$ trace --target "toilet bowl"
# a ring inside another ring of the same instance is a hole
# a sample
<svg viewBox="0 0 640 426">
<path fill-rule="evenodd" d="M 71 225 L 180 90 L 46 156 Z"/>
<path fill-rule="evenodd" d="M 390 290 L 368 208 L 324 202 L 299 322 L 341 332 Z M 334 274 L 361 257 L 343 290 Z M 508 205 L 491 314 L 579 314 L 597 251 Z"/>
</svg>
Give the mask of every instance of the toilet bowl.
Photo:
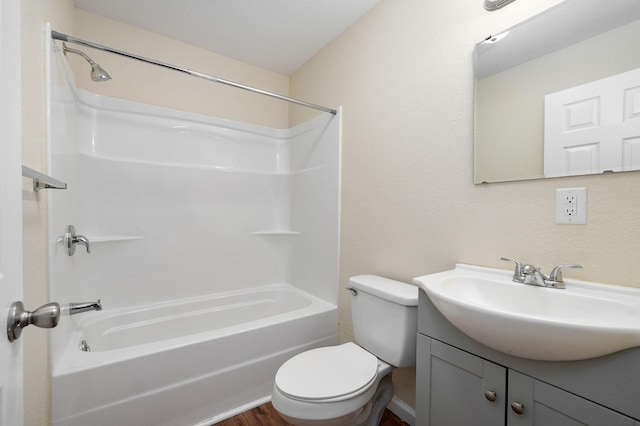
<svg viewBox="0 0 640 426">
<path fill-rule="evenodd" d="M 275 409 L 286 421 L 298 426 L 309 426 L 378 425 L 387 404 L 391 401 L 393 394 L 391 374 L 395 367 L 415 366 L 418 290 L 416 286 L 371 275 L 353 277 L 350 282 L 353 294 L 352 305 L 355 339 L 359 344 L 349 342 L 336 346 L 313 349 L 297 355 L 285 362 L 277 372 L 272 395 L 272 402 Z"/>
<path fill-rule="evenodd" d="M 386 406 L 391 399 L 393 392 L 390 383 L 390 375 L 393 367 L 351 342 L 340 345 L 311 350 L 293 357 L 280 367 L 276 376 L 272 398 L 273 405 L 284 419 L 295 425 L 336 425 L 365 424 L 377 397 L 388 397 L 382 408 Z M 386 378 L 384 384 L 388 391 L 380 390 L 380 383 Z"/>
</svg>

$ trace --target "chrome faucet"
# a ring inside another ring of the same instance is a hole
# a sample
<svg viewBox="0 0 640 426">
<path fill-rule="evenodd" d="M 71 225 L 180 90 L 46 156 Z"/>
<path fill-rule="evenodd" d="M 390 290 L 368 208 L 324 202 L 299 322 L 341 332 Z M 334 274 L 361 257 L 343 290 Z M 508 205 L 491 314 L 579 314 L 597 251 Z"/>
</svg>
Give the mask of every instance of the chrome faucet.
<svg viewBox="0 0 640 426">
<path fill-rule="evenodd" d="M 525 264 L 522 269 L 524 275 L 524 279 L 523 283 L 526 284 L 540 286 L 547 286 L 546 282 L 549 278 L 543 274 L 539 268 L 529 264 Z"/>
<path fill-rule="evenodd" d="M 69 303 L 68 307 L 69 315 L 72 315 L 84 312 L 93 311 L 101 311 L 102 309 L 101 301 L 99 298 L 96 302 L 78 303 Z"/>
<path fill-rule="evenodd" d="M 563 265 L 554 267 L 548 277 L 541 272 L 540 268 L 534 266 L 530 264 L 523 264 L 517 261 L 501 257 L 501 260 L 513 262 L 515 263 L 515 268 L 512 280 L 515 282 L 538 286 L 562 289 L 566 288 L 565 287 L 562 274 L 562 268 L 582 269 L 582 265 Z"/>
</svg>

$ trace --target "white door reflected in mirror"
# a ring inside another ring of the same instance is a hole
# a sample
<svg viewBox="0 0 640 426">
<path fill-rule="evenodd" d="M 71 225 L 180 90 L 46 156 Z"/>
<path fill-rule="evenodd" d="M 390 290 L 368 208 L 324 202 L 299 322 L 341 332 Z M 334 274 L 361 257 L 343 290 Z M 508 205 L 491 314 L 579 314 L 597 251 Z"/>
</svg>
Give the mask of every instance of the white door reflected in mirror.
<svg viewBox="0 0 640 426">
<path fill-rule="evenodd" d="M 640 69 L 637 69 L 550 94 L 545 97 L 544 170 L 545 177 L 552 177 L 635 170 L 640 169 Z"/>
<path fill-rule="evenodd" d="M 545 178 L 544 138 L 545 128 L 545 96 L 602 79 L 640 69 L 640 52 L 636 43 L 640 38 L 640 3 L 636 0 L 618 0 L 605 4 L 600 0 L 565 0 L 537 15 L 508 29 L 500 28 L 475 46 L 474 184 Z M 596 149 L 593 140 L 574 141 L 570 161 L 571 175 L 599 173 L 603 170 L 624 171 L 636 168 L 630 166 L 600 167 L 601 153 L 595 158 Z M 589 123 L 592 105 L 572 109 L 574 123 Z M 632 156 L 639 156 L 635 141 L 628 140 L 625 145 L 625 162 Z M 631 106 L 640 111 L 640 100 L 631 100 Z M 566 176 L 559 172 L 553 176 Z"/>
</svg>

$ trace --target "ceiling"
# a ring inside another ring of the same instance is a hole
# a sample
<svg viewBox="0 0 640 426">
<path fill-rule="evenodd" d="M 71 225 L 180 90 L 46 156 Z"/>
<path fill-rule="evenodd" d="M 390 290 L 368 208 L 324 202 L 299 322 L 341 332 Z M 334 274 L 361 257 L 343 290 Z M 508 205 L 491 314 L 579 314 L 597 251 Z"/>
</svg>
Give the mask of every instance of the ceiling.
<svg viewBox="0 0 640 426">
<path fill-rule="evenodd" d="M 603 7 L 601 0 L 564 0 L 564 1 L 529 19 L 478 44 L 476 48 L 476 78 L 480 79 L 509 68 L 532 60 L 610 30 L 640 19 L 640 3 L 636 0 L 615 0 L 615 7 Z"/>
<path fill-rule="evenodd" d="M 336 38 L 377 4 L 380 0 L 133 0 L 75 0 L 76 7 L 87 10 L 96 14 L 212 51 L 222 55 L 289 76 L 331 41 Z"/>
</svg>

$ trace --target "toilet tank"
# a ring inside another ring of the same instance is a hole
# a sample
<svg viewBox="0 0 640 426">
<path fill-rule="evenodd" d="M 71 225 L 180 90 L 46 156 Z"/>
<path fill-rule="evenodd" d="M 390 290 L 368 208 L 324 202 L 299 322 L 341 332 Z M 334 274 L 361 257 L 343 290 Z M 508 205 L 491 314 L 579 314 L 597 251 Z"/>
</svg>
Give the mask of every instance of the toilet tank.
<svg viewBox="0 0 640 426">
<path fill-rule="evenodd" d="M 357 343 L 365 349 L 384 361 L 396 367 L 409 367 L 415 365 L 416 355 L 418 298 L 419 290 L 417 286 L 373 275 L 359 275 L 351 278 L 349 282 L 351 288 L 357 291 L 357 295 L 352 295 L 352 316 L 355 339 Z"/>
</svg>

